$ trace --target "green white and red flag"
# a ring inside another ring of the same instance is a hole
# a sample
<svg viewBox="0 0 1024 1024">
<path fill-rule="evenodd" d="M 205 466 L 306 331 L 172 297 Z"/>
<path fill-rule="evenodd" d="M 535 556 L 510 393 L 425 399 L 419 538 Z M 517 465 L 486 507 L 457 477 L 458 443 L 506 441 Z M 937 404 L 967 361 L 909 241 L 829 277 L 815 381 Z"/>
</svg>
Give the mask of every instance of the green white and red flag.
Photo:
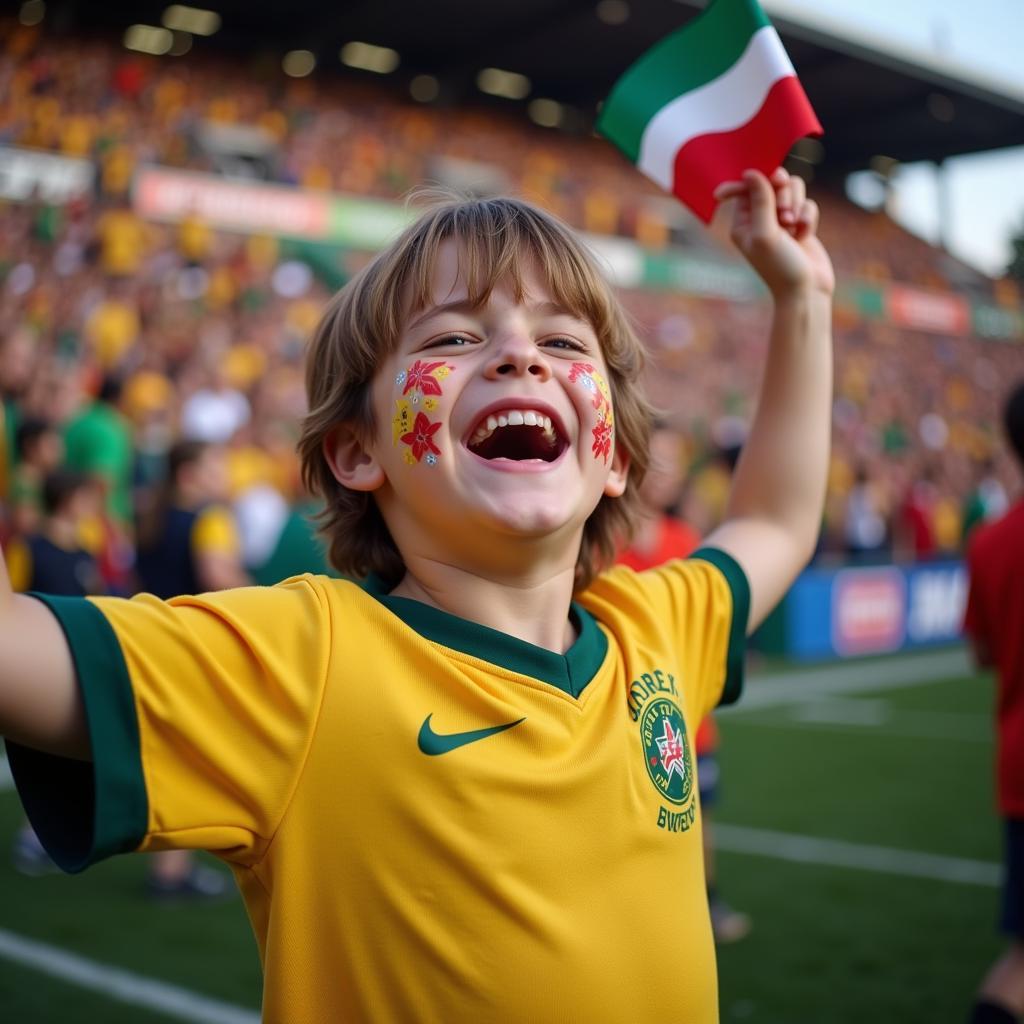
<svg viewBox="0 0 1024 1024">
<path fill-rule="evenodd" d="M 713 192 L 722 181 L 737 180 L 748 167 L 770 175 L 799 138 L 823 132 L 778 35 L 756 0 L 713 0 L 705 12 L 646 52 L 621 76 L 602 106 L 596 129 L 618 147 L 648 177 L 686 204 L 707 224 L 717 208 Z"/>
</svg>

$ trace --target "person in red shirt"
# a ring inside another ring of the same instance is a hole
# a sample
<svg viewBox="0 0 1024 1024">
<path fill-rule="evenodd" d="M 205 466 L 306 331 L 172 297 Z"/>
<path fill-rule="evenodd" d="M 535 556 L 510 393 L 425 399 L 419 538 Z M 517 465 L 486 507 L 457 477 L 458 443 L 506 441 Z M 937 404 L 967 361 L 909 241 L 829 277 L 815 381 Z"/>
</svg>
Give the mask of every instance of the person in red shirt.
<svg viewBox="0 0 1024 1024">
<path fill-rule="evenodd" d="M 978 528 L 972 537 L 967 556 L 970 584 L 964 627 L 979 664 L 994 667 L 998 676 L 997 727 L 997 806 L 1005 824 L 1006 848 L 1001 928 L 1010 938 L 1010 946 L 982 981 L 970 1024 L 1014 1024 L 1024 1013 L 1024 498 L 1019 498 L 1002 518 Z M 1004 421 L 1008 438 L 1024 469 L 1024 382 L 1016 387 L 1007 402 Z"/>
<path fill-rule="evenodd" d="M 926 464 L 918 478 L 912 481 L 908 488 L 903 502 L 897 513 L 895 528 L 897 554 L 916 561 L 924 561 L 936 556 L 938 549 L 934 521 L 937 492 L 934 467 Z"/>
<path fill-rule="evenodd" d="M 679 501 L 684 479 L 684 458 L 681 435 L 663 426 L 656 426 L 650 438 L 650 466 L 641 486 L 642 497 L 650 514 L 635 526 L 633 543 L 618 553 L 617 561 L 637 571 L 649 569 L 675 558 L 685 558 L 700 545 L 701 536 L 695 529 L 671 513 Z M 698 788 L 703 818 L 703 839 L 706 882 L 713 932 L 718 943 L 738 941 L 749 933 L 751 924 L 749 916 L 732 908 L 718 895 L 711 821 L 711 809 L 717 801 L 719 770 L 717 759 L 718 731 L 712 715 L 708 715 L 699 726 L 694 741 L 697 763 Z"/>
</svg>

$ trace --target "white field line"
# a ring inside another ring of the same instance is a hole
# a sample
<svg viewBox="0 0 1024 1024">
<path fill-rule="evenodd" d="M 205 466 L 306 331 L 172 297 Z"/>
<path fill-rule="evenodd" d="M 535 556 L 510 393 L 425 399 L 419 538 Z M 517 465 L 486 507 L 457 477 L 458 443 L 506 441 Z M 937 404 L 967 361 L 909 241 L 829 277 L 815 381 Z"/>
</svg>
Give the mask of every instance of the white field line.
<svg viewBox="0 0 1024 1024">
<path fill-rule="evenodd" d="M 993 741 L 993 725 L 991 715 L 978 713 L 945 712 L 926 709 L 916 710 L 901 710 L 884 699 L 827 697 L 796 704 L 758 717 L 750 716 L 734 718 L 734 723 L 771 729 L 815 729 L 850 734 L 873 733 L 896 739 L 926 739 L 991 745 Z"/>
<path fill-rule="evenodd" d="M 0 957 L 59 979 L 102 994 L 118 1001 L 156 1011 L 170 1017 L 198 1024 L 260 1024 L 260 1015 L 253 1011 L 201 996 L 186 989 L 95 962 L 53 946 L 0 929 Z"/>
<path fill-rule="evenodd" d="M 989 887 L 1000 885 L 1001 867 L 997 863 L 851 842 L 730 825 L 715 821 L 714 840 L 716 848 L 728 852 L 763 856 L 810 865 L 825 865 L 908 877 Z"/>
<path fill-rule="evenodd" d="M 940 651 L 838 664 L 815 669 L 803 669 L 762 677 L 752 674 L 745 685 L 744 692 L 738 704 L 720 708 L 720 714 L 736 714 L 816 698 L 889 690 L 930 684 L 960 675 L 970 675 L 974 671 L 965 648 L 955 648 Z"/>
</svg>

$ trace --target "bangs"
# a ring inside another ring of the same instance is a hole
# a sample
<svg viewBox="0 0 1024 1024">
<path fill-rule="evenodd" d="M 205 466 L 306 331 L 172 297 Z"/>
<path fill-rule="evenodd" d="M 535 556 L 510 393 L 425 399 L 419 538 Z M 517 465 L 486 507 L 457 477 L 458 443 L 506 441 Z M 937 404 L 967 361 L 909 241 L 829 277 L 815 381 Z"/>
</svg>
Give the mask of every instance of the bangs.
<svg viewBox="0 0 1024 1024">
<path fill-rule="evenodd" d="M 535 270 L 555 300 L 576 318 L 589 322 L 603 344 L 612 328 L 614 303 L 609 286 L 581 242 L 554 219 L 536 209 L 506 198 L 444 204 L 428 212 L 417 226 L 419 237 L 412 242 L 402 284 L 410 316 L 428 307 L 432 300 L 433 275 L 441 245 L 454 239 L 459 246 L 459 270 L 471 305 L 484 306 L 497 286 L 507 282 L 517 303 L 522 301 L 526 290 L 524 275 Z"/>
</svg>

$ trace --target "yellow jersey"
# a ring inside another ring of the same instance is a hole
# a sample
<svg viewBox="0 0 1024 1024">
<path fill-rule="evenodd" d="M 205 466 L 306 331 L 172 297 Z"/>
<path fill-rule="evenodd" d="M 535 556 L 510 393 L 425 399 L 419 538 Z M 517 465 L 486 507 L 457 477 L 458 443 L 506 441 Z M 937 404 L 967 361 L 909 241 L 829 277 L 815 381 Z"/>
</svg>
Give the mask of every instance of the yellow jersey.
<svg viewBox="0 0 1024 1024">
<path fill-rule="evenodd" d="M 29 816 L 57 863 L 72 871 L 119 850 L 209 849 L 231 865 L 247 906 L 264 967 L 264 1020 L 275 1024 L 433 1022 L 563 1024 L 568 1021 L 710 1024 L 718 1020 L 716 966 L 705 892 L 693 735 L 710 708 L 739 695 L 749 590 L 741 568 L 722 551 L 708 550 L 639 574 L 623 566 L 602 574 L 571 608 L 578 639 L 563 656 L 413 601 L 343 580 L 305 576 L 274 586 L 172 599 L 44 598 L 68 636 L 87 709 L 94 761 L 84 765 L 9 745 L 12 769 Z"/>
</svg>

